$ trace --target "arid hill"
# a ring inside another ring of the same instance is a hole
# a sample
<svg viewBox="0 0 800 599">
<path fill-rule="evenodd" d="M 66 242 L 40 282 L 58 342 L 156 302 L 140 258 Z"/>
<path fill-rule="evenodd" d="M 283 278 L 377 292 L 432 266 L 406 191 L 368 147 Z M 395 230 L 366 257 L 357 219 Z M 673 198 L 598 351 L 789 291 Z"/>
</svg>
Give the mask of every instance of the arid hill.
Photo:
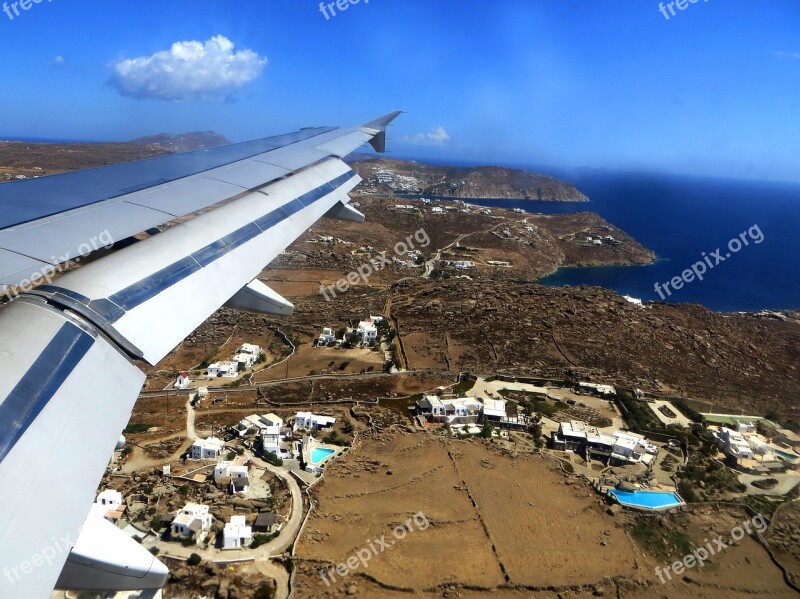
<svg viewBox="0 0 800 599">
<path fill-rule="evenodd" d="M 352 164 L 364 181 L 355 193 L 370 194 L 404 193 L 457 198 L 481 198 L 520 199 L 540 201 L 588 201 L 587 197 L 570 184 L 546 175 L 515 169 L 492 166 L 470 167 L 449 167 L 428 165 L 412 161 L 381 159 L 358 160 Z"/>
</svg>

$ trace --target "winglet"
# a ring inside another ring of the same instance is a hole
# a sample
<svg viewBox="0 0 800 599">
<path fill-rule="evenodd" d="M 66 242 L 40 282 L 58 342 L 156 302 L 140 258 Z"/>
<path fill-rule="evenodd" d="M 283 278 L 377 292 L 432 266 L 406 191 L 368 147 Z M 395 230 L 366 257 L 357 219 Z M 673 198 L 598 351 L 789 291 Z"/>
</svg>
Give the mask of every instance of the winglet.
<svg viewBox="0 0 800 599">
<path fill-rule="evenodd" d="M 374 137 L 369 142 L 377 153 L 384 153 L 386 148 L 386 129 L 403 111 L 394 111 L 367 123 L 363 124 L 359 128 L 363 130 L 369 130 L 370 133 L 375 132 Z"/>
</svg>

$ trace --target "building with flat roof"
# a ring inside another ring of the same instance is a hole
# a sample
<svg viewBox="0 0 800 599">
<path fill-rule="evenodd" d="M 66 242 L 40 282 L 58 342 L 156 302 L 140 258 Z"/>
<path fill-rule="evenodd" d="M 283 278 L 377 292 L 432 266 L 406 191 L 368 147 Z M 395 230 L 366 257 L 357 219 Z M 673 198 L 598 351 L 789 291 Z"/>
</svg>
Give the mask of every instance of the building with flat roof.
<svg viewBox="0 0 800 599">
<path fill-rule="evenodd" d="M 223 550 L 241 549 L 248 546 L 252 541 L 253 536 L 251 527 L 246 525 L 246 516 L 235 515 L 231 517 L 230 522 L 225 524 L 223 531 Z"/>
<path fill-rule="evenodd" d="M 429 395 L 416 402 L 417 414 L 435 422 L 464 423 L 473 423 L 478 421 L 483 411 L 483 404 L 475 398 L 470 397 L 458 398 L 443 398 L 433 395 Z"/>
<path fill-rule="evenodd" d="M 191 448 L 191 458 L 196 460 L 215 459 L 219 458 L 225 443 L 222 440 L 215 437 L 210 437 L 206 439 L 197 439 L 193 444 Z"/>
<path fill-rule="evenodd" d="M 574 451 L 587 457 L 607 461 L 610 465 L 621 466 L 637 463 L 641 463 L 651 467 L 658 452 L 658 448 L 648 442 L 643 436 L 625 431 L 618 430 L 611 434 L 605 433 L 583 421 L 574 420 L 560 423 L 558 430 L 552 433 L 550 443 L 552 448 L 563 451 Z"/>
<path fill-rule="evenodd" d="M 294 419 L 293 431 L 303 430 L 316 431 L 329 428 L 336 422 L 336 418 L 318 415 L 308 412 L 298 412 Z"/>
<path fill-rule="evenodd" d="M 213 521 L 208 506 L 190 502 L 186 504 L 173 521 L 171 528 L 171 533 L 173 537 L 184 538 L 194 536 L 199 542 L 210 529 Z"/>
</svg>

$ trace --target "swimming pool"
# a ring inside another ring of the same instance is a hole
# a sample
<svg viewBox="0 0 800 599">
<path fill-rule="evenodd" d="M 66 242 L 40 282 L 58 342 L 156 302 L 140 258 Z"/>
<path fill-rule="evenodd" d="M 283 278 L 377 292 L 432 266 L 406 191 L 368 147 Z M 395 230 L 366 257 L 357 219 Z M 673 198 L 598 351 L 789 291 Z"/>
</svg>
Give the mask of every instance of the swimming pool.
<svg viewBox="0 0 800 599">
<path fill-rule="evenodd" d="M 673 492 L 643 491 L 642 490 L 632 491 L 624 491 L 613 489 L 608 492 L 615 497 L 622 505 L 656 510 L 677 507 L 684 503 L 677 494 Z"/>
<path fill-rule="evenodd" d="M 312 448 L 311 451 L 311 461 L 314 465 L 318 464 L 326 459 L 336 452 L 332 449 L 320 448 Z"/>
<path fill-rule="evenodd" d="M 775 453 L 787 460 L 791 462 L 798 460 L 798 455 L 782 451 L 776 448 L 773 448 L 774 453 Z"/>
</svg>

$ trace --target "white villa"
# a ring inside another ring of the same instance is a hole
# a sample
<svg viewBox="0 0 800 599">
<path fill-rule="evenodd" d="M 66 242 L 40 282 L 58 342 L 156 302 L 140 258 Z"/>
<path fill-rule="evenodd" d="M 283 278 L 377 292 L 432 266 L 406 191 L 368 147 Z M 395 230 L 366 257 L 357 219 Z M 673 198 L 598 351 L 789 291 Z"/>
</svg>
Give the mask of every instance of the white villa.
<svg viewBox="0 0 800 599">
<path fill-rule="evenodd" d="M 754 454 L 750 444 L 742 433 L 723 427 L 720 431 L 717 439 L 721 451 L 727 455 L 731 456 L 738 459 L 752 459 Z"/>
<path fill-rule="evenodd" d="M 112 489 L 106 489 L 98 495 L 95 503 L 106 507 L 110 510 L 116 510 L 124 504 L 122 495 L 119 491 Z"/>
<path fill-rule="evenodd" d="M 194 534 L 199 541 L 210 529 L 212 524 L 213 518 L 209 512 L 209 507 L 207 506 L 194 503 L 187 503 L 173 521 L 171 528 L 171 534 L 175 537 L 190 537 Z"/>
<path fill-rule="evenodd" d="M 191 448 L 191 458 L 196 460 L 215 459 L 219 458 L 225 443 L 216 437 L 210 437 L 206 439 L 197 439 L 193 444 Z"/>
<path fill-rule="evenodd" d="M 254 366 L 259 357 L 262 353 L 262 349 L 259 345 L 247 344 L 245 343 L 239 348 L 234 356 L 233 361 L 242 365 L 242 369 L 250 368 Z"/>
<path fill-rule="evenodd" d="M 615 396 L 617 393 L 615 388 L 610 385 L 590 383 L 588 382 L 579 382 L 578 386 L 580 391 L 586 393 L 595 394 L 603 396 Z"/>
<path fill-rule="evenodd" d="M 417 402 L 417 408 L 418 414 L 423 415 L 436 422 L 463 423 L 476 423 L 483 411 L 484 406 L 480 401 L 475 398 L 470 397 L 460 398 L 440 398 L 434 395 L 430 395 Z"/>
<path fill-rule="evenodd" d="M 226 378 L 235 378 L 238 376 L 239 368 L 238 362 L 230 361 L 223 362 L 218 362 L 211 364 L 208 368 L 208 376 L 211 378 L 217 378 L 221 377 Z"/>
<path fill-rule="evenodd" d="M 260 432 L 263 451 L 267 453 L 281 454 L 282 426 L 270 426 Z"/>
<path fill-rule="evenodd" d="M 214 470 L 214 481 L 219 483 L 219 479 L 227 477 L 231 479 L 229 492 L 233 493 L 248 493 L 250 484 L 248 467 L 243 465 L 235 465 L 226 461 L 218 463 Z"/>
<path fill-rule="evenodd" d="M 336 422 L 336 418 L 318 415 L 308 412 L 299 412 L 295 415 L 293 430 L 296 431 L 300 430 L 319 431 L 319 430 L 331 427 Z"/>
<path fill-rule="evenodd" d="M 506 417 L 506 400 L 502 399 L 497 399 L 487 398 L 483 400 L 483 412 L 484 418 L 489 420 L 500 421 Z"/>
<path fill-rule="evenodd" d="M 246 525 L 246 520 L 245 516 L 236 515 L 231 517 L 231 521 L 225 525 L 223 532 L 223 550 L 240 549 L 248 546 L 252 541 L 253 536 L 251 527 Z"/>
<path fill-rule="evenodd" d="M 318 338 L 317 344 L 318 346 L 331 345 L 335 343 L 336 339 L 335 332 L 333 328 L 328 327 L 324 327 L 321 334 Z"/>
<path fill-rule="evenodd" d="M 235 431 L 240 437 L 245 435 L 254 430 L 258 434 L 271 427 L 283 428 L 284 424 L 283 420 L 275 414 L 271 413 L 265 415 L 261 415 L 254 414 L 247 417 L 238 423 Z"/>
<path fill-rule="evenodd" d="M 123 515 L 126 509 L 126 505 L 124 504 L 122 494 L 114 489 L 107 489 L 99 494 L 92 508 L 93 513 L 98 513 L 107 520 L 112 523 L 116 523 Z"/>
<path fill-rule="evenodd" d="M 608 459 L 610 464 L 620 466 L 641 463 L 651 468 L 659 449 L 650 443 L 641 435 L 619 430 L 610 435 L 602 432 L 598 428 L 581 421 L 574 420 L 569 422 L 562 422 L 557 432 L 553 432 L 551 439 L 551 444 L 554 449 L 565 451 L 574 451 L 600 459 Z"/>
<path fill-rule="evenodd" d="M 370 318 L 370 320 L 360 322 L 356 331 L 361 340 L 362 347 L 369 347 L 374 345 L 377 341 L 378 333 L 377 328 Z"/>
</svg>

